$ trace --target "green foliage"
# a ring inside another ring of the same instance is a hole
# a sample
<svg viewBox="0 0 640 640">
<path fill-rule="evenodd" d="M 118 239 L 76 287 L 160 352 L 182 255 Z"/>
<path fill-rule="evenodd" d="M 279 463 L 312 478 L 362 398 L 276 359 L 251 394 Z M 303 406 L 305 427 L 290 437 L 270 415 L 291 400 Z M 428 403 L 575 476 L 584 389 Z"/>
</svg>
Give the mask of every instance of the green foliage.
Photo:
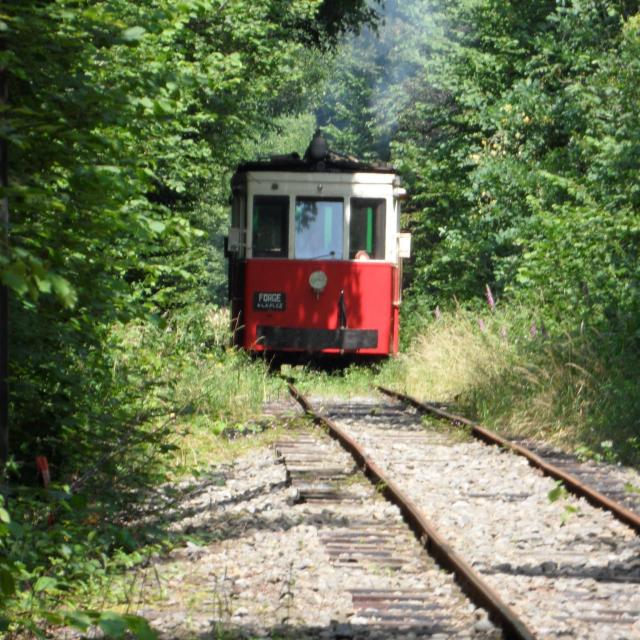
<svg viewBox="0 0 640 640">
<path fill-rule="evenodd" d="M 427 75 L 417 87 L 412 108 L 402 119 L 393 151 L 410 182 L 417 252 L 413 288 L 440 301 L 478 297 L 485 283 L 528 304 L 543 305 L 550 320 L 574 329 L 583 321 L 599 326 L 612 321 L 626 322 L 637 313 L 637 188 L 628 171 L 635 171 L 640 133 L 634 101 L 637 96 L 637 17 L 628 15 L 637 9 L 633 3 L 536 3 L 532 5 L 497 0 L 475 3 L 452 3 L 444 7 L 433 7 L 441 48 L 423 43 L 430 58 Z"/>
<path fill-rule="evenodd" d="M 171 536 L 153 516 L 152 489 L 180 467 L 174 457 L 192 431 L 206 432 L 214 439 L 238 425 L 244 427 L 260 410 L 262 401 L 273 385 L 263 362 L 252 362 L 247 355 L 229 348 L 229 313 L 212 306 L 196 305 L 158 319 L 155 324 L 137 320 L 114 326 L 107 340 L 111 379 L 101 383 L 93 371 L 90 395 L 75 400 L 76 421 L 59 431 L 43 433 L 38 443 L 52 452 L 64 451 L 68 484 L 56 482 L 46 489 L 14 485 L 9 490 L 9 509 L 0 504 L 0 587 L 4 595 L 6 626 L 36 633 L 49 625 L 68 625 L 85 632 L 87 625 L 97 626 L 112 638 L 130 632 L 143 640 L 149 637 L 148 626 L 138 617 L 102 611 L 119 603 L 117 592 L 111 594 L 104 605 L 103 593 L 113 588 L 113 575 L 144 561 L 148 554 L 172 543 Z M 63 471 L 51 464 L 54 480 Z"/>
<path fill-rule="evenodd" d="M 335 46 L 338 42 L 338 37 L 350 32 L 359 32 L 363 25 L 371 25 L 375 27 L 378 23 L 379 15 L 376 11 L 376 5 L 384 5 L 384 0 L 373 0 L 369 2 L 362 0 L 344 0 L 340 3 L 330 2 L 323 2 L 317 14 L 313 17 L 313 21 L 305 26 L 305 30 L 310 34 L 310 41 L 318 46 L 324 47 Z"/>
<path fill-rule="evenodd" d="M 121 615 L 113 612 L 78 609 L 65 611 L 58 608 L 70 595 L 90 597 L 99 586 L 108 584 L 108 574 L 117 567 L 126 568 L 140 561 L 142 556 L 130 553 L 136 545 L 128 530 L 106 522 L 100 517 L 98 508 L 88 505 L 85 494 L 79 493 L 72 494 L 68 487 L 57 487 L 45 492 L 24 491 L 12 500 L 13 518 L 2 508 L 0 529 L 0 589 L 3 601 L 3 611 L 0 617 L 0 633 L 21 631 L 41 635 L 43 627 L 66 626 L 85 632 L 91 627 L 99 627 L 107 637 L 120 638 L 128 631 L 141 640 L 151 640 L 156 637 L 144 619 L 134 615 Z"/>
<path fill-rule="evenodd" d="M 35 449 L 61 462 L 76 430 L 86 431 L 94 421 L 127 424 L 131 416 L 88 408 L 95 394 L 109 395 L 113 323 L 196 303 L 221 302 L 226 292 L 222 240 L 227 224 L 228 179 L 239 159 L 256 155 L 257 146 L 279 135 L 316 94 L 322 60 L 309 44 L 328 49 L 339 35 L 376 16 L 361 0 L 335 7 L 319 0 L 258 4 L 243 0 L 154 1 L 143 5 L 127 0 L 88 2 L 25 0 L 6 9 L 2 61 L 10 79 L 10 103 L 5 109 L 5 134 L 11 151 L 8 197 L 11 217 L 11 250 L 0 257 L 0 278 L 12 289 L 12 437 L 18 457 Z M 125 391 L 111 389 L 114 399 Z"/>
<path fill-rule="evenodd" d="M 561 499 L 563 500 L 567 498 L 569 494 L 562 481 L 558 480 L 555 484 L 554 488 L 548 492 L 548 500 L 552 503 L 557 501 Z"/>
<path fill-rule="evenodd" d="M 579 320 L 602 326 L 603 322 L 622 324 L 625 329 L 637 331 L 637 319 L 640 300 L 638 261 L 638 192 L 631 175 L 638 169 L 637 150 L 640 146 L 640 124 L 635 107 L 640 68 L 637 57 L 640 45 L 640 32 L 636 15 L 625 22 L 620 36 L 611 44 L 611 51 L 591 64 L 594 68 L 587 77 L 582 77 L 571 85 L 569 93 L 574 112 L 580 113 L 581 120 L 572 135 L 568 168 L 540 173 L 539 181 L 555 196 L 554 200 L 529 198 L 535 215 L 521 243 L 525 248 L 521 267 L 515 277 L 519 296 L 531 300 L 542 293 L 546 302 L 561 317 L 571 313 Z"/>
<path fill-rule="evenodd" d="M 556 481 L 553 489 L 548 492 L 548 499 L 551 504 L 560 500 L 565 501 L 569 497 L 569 493 L 561 481 Z M 561 524 L 563 525 L 575 514 L 579 512 L 579 508 L 573 505 L 565 504 L 563 513 L 561 517 Z"/>
<path fill-rule="evenodd" d="M 341 3 L 307 0 L 256 3 L 249 0 L 153 0 L 143 3 L 126 0 L 28 0 L 8 3 L 2 12 L 0 66 L 9 80 L 9 103 L 3 106 L 2 136 L 9 142 L 9 176 L 10 246 L 0 254 L 0 279 L 11 289 L 11 441 L 14 458 L 7 484 L 13 521 L 3 509 L 1 584 L 12 625 L 37 633 L 46 625 L 97 626 L 105 634 L 118 638 L 130 632 L 144 639 L 150 632 L 138 618 L 93 611 L 64 612 L 63 602 L 75 599 L 125 563 L 139 543 L 128 529 L 105 523 L 123 523 L 135 510 L 147 487 L 166 476 L 158 461 L 176 448 L 173 431 L 185 422 L 237 425 L 253 412 L 267 388 L 263 366 L 228 348 L 228 317 L 210 304 L 223 298 L 226 280 L 221 241 L 226 229 L 229 175 L 239 160 L 256 155 L 260 144 L 269 152 L 287 141 L 299 145 L 310 119 L 297 118 L 317 96 L 323 56 L 342 34 L 375 20 L 375 12 L 362 0 Z M 55 479 L 68 478 L 68 485 L 42 492 L 22 488 L 33 483 L 32 459 L 35 454 L 48 456 Z"/>
</svg>

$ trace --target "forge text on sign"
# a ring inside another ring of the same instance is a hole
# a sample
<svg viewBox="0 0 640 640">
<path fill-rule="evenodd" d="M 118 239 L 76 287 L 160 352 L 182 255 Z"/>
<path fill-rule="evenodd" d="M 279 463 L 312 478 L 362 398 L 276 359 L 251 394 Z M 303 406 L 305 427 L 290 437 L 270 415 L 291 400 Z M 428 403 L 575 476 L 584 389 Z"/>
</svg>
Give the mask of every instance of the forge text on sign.
<svg viewBox="0 0 640 640">
<path fill-rule="evenodd" d="M 254 292 L 253 304 L 254 310 L 267 311 L 284 311 L 286 308 L 286 294 L 283 292 Z"/>
</svg>

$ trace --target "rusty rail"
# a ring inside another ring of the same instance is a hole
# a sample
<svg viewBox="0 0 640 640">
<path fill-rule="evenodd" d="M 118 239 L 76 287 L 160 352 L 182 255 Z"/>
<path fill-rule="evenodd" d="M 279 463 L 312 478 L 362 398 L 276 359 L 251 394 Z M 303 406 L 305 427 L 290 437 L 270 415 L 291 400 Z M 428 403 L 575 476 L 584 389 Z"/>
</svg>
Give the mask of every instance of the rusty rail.
<svg viewBox="0 0 640 640">
<path fill-rule="evenodd" d="M 503 602 L 497 593 L 487 585 L 475 570 L 448 545 L 422 512 L 401 490 L 397 484 L 385 476 L 381 468 L 367 456 L 363 448 L 347 433 L 332 421 L 315 411 L 311 404 L 295 387 L 289 379 L 287 383 L 291 394 L 312 418 L 316 424 L 323 426 L 353 457 L 358 465 L 362 467 L 369 480 L 380 488 L 385 497 L 399 507 L 404 517 L 424 546 L 442 567 L 452 572 L 461 588 L 475 604 L 486 609 L 493 622 L 502 628 L 506 638 L 510 640 L 534 640 L 535 636 L 511 608 Z"/>
<path fill-rule="evenodd" d="M 428 403 L 424 403 L 408 395 L 378 385 L 377 389 L 386 395 L 400 400 L 422 411 L 457 424 L 462 424 L 470 427 L 473 436 L 489 444 L 502 447 L 518 455 L 525 457 L 532 466 L 541 470 L 547 475 L 563 482 L 567 490 L 577 496 L 582 497 L 594 506 L 609 511 L 619 520 L 633 529 L 636 533 L 640 533 L 640 516 L 622 505 L 585 484 L 573 475 L 562 470 L 546 461 L 536 454 L 522 446 L 512 442 L 468 419 L 448 412 Z"/>
</svg>

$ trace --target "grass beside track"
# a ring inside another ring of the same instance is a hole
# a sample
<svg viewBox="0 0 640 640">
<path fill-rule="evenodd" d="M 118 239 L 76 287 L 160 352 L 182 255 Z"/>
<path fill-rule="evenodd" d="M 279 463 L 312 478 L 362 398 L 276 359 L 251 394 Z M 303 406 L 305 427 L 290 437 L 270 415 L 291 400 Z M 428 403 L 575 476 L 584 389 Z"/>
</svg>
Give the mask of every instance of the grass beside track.
<svg viewBox="0 0 640 640">
<path fill-rule="evenodd" d="M 573 451 L 583 456 L 606 461 L 640 465 L 640 378 L 636 364 L 638 354 L 618 336 L 578 330 L 575 335 L 548 333 L 531 321 L 532 314 L 520 309 L 481 315 L 459 310 L 442 316 L 428 325 L 402 358 L 405 363 L 396 384 L 417 397 L 454 404 L 460 412 L 507 436 L 536 438 Z"/>
</svg>

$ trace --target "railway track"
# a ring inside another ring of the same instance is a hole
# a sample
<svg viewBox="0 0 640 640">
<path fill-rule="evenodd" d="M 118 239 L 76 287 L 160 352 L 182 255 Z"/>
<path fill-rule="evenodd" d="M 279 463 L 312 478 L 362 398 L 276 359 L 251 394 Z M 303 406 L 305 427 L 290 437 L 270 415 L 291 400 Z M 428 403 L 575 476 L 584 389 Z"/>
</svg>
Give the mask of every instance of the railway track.
<svg viewBox="0 0 640 640">
<path fill-rule="evenodd" d="M 582 497 L 575 497 L 528 464 L 528 460 L 500 448 L 487 446 L 437 428 L 425 429 L 420 415 L 398 402 L 369 398 L 314 406 L 291 386 L 292 393 L 312 416 L 341 441 L 380 489 L 397 504 L 405 518 L 441 565 L 453 571 L 462 588 L 476 604 L 483 606 L 508 638 L 640 638 L 640 540 L 632 527 L 634 512 L 605 497 L 605 511 L 595 508 Z M 578 485 L 592 504 L 599 495 L 583 480 L 576 479 L 572 492 Z M 373 552 L 383 540 L 372 536 L 366 549 Z M 336 539 L 335 550 L 345 551 L 338 543 L 348 541 L 348 536 Z M 626 524 L 615 519 L 627 517 Z"/>
<path fill-rule="evenodd" d="M 508 440 L 474 422 L 429 403 L 425 403 L 405 394 L 379 386 L 379 391 L 417 409 L 422 412 L 448 421 L 454 424 L 469 427 L 471 435 L 488 444 L 499 446 L 527 459 L 529 463 L 551 477 L 562 482 L 567 489 L 579 497 L 583 497 L 594 506 L 610 511 L 615 517 L 640 534 L 640 487 L 632 486 L 632 491 L 625 490 L 625 480 L 617 476 L 611 465 L 585 464 L 579 462 L 575 457 L 527 440 L 516 441 Z"/>
<path fill-rule="evenodd" d="M 286 468 L 287 481 L 293 489 L 292 504 L 310 518 L 321 524 L 318 536 L 342 589 L 353 605 L 347 622 L 335 625 L 328 637 L 381 639 L 430 637 L 443 638 L 498 638 L 502 636 L 488 620 L 487 614 L 466 599 L 449 574 L 444 573 L 424 550 L 403 521 L 400 509 L 384 500 L 376 487 L 363 481 L 352 458 L 333 443 L 315 435 L 305 434 L 277 442 L 275 448 L 276 457 Z"/>
</svg>

